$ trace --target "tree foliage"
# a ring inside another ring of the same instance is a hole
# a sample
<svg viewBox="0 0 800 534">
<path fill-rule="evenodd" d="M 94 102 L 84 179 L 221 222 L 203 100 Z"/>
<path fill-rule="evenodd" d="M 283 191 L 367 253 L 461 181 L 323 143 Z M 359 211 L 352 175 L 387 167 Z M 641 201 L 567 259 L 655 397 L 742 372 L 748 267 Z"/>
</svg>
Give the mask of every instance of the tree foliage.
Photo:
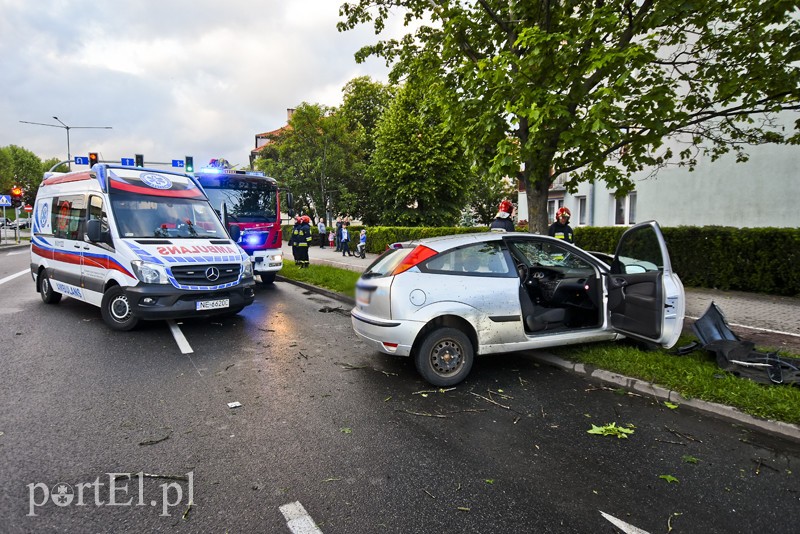
<svg viewBox="0 0 800 534">
<path fill-rule="evenodd" d="M 268 157 L 260 157 L 256 162 L 256 167 L 279 180 L 282 185 L 293 193 L 296 211 L 311 214 L 318 218 L 327 216 L 327 212 L 334 214 L 348 211 L 348 207 L 354 203 L 348 186 L 352 175 L 351 171 L 359 156 L 359 149 L 340 114 L 335 113 L 335 109 L 317 104 L 302 103 L 296 109 L 289 121 L 288 127 L 279 132 L 263 152 Z"/>
<path fill-rule="evenodd" d="M 354 202 L 344 211 L 359 218 L 366 224 L 373 225 L 379 221 L 380 203 L 374 194 L 374 186 L 366 173 L 370 161 L 375 148 L 375 136 L 378 123 L 394 97 L 395 88 L 363 76 L 350 80 L 343 88 L 343 104 L 338 110 L 351 133 L 353 142 L 359 147 L 360 161 L 354 161 L 348 183 L 348 190 Z"/>
<path fill-rule="evenodd" d="M 441 103 L 429 89 L 412 83 L 403 86 L 378 125 L 375 150 L 368 170 L 375 189 L 373 196 L 381 202 L 380 223 L 384 225 L 409 226 L 453 226 L 465 204 L 469 187 L 467 183 L 468 167 L 465 162 L 462 143 L 445 127 Z"/>
<path fill-rule="evenodd" d="M 393 81 L 411 74 L 440 87 L 448 121 L 462 124 L 475 151 L 493 150 L 491 173 L 519 178 L 526 184 L 530 230 L 542 232 L 547 228 L 547 192 L 556 178 L 565 174 L 567 188 L 573 192 L 581 181 L 602 180 L 622 195 L 631 189 L 633 173 L 678 162 L 693 168 L 700 154 L 714 159 L 732 150 L 740 161 L 746 159 L 746 144 L 800 142 L 800 120 L 794 132 L 783 132 L 775 116 L 782 111 L 800 109 L 800 22 L 796 0 L 475 0 L 359 0 L 341 5 L 340 31 L 370 22 L 379 34 L 390 17 L 402 12 L 407 22 L 419 22 L 415 31 L 398 40 L 383 40 L 359 50 L 357 60 L 378 54 L 393 66 Z"/>
<path fill-rule="evenodd" d="M 53 159 L 43 162 L 32 152 L 24 148 L 14 145 L 0 147 L 0 193 L 9 194 L 12 187 L 16 185 L 21 187 L 23 191 L 22 202 L 29 205 L 34 202 L 37 190 L 43 178 L 44 172 L 50 169 L 57 160 Z"/>
</svg>

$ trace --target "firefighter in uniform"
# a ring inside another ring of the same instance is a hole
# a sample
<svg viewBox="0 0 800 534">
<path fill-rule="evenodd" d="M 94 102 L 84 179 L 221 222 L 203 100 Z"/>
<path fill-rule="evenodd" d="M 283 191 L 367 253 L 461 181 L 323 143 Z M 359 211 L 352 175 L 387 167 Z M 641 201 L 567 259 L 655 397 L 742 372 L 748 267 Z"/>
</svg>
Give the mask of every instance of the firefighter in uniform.
<svg viewBox="0 0 800 534">
<path fill-rule="evenodd" d="M 293 234 L 294 242 L 297 247 L 297 253 L 295 257 L 296 264 L 301 268 L 308 268 L 309 264 L 309 251 L 312 241 L 312 237 L 310 227 L 310 216 L 304 215 L 299 218 L 299 226 L 296 226 Z"/>
<path fill-rule="evenodd" d="M 290 238 L 288 243 L 292 249 L 292 254 L 294 259 L 297 266 L 303 268 L 300 262 L 299 253 L 300 255 L 298 244 L 299 233 L 299 229 L 301 225 L 301 216 L 295 216 L 295 221 Z"/>
<path fill-rule="evenodd" d="M 569 224 L 569 220 L 571 216 L 570 210 L 564 206 L 558 209 L 556 216 L 556 221 L 552 224 L 550 226 L 548 230 L 548 235 L 564 240 L 569 243 L 574 243 L 573 231 Z"/>
</svg>

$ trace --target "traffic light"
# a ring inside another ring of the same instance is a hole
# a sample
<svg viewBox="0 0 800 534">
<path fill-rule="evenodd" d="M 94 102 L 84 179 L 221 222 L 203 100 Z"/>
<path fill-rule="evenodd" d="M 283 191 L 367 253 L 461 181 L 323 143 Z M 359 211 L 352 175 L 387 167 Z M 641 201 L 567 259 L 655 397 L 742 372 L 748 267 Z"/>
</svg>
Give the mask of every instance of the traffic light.
<svg viewBox="0 0 800 534">
<path fill-rule="evenodd" d="M 12 207 L 17 207 L 21 205 L 22 201 L 23 191 L 21 187 L 14 185 L 11 190 L 11 197 Z"/>
<path fill-rule="evenodd" d="M 99 162 L 98 153 L 90 152 L 89 155 L 89 167 L 91 168 L 96 164 Z"/>
<path fill-rule="evenodd" d="M 185 172 L 193 172 L 194 170 L 193 161 L 193 157 L 191 156 L 185 156 Z"/>
<path fill-rule="evenodd" d="M 135 154 L 135 166 L 138 167 L 144 167 L 144 156 L 141 154 Z"/>
</svg>

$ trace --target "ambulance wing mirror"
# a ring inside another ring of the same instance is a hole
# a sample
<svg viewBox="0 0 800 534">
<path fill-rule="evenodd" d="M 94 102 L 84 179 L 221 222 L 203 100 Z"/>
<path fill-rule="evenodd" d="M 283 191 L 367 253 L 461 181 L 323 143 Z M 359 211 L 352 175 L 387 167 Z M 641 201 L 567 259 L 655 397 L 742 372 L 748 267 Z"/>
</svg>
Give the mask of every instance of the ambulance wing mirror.
<svg viewBox="0 0 800 534">
<path fill-rule="evenodd" d="M 94 243 L 103 242 L 107 243 L 110 242 L 109 236 L 108 232 L 103 232 L 102 227 L 102 221 L 98 219 L 90 219 L 87 224 L 87 230 L 86 234 L 89 241 Z"/>
</svg>

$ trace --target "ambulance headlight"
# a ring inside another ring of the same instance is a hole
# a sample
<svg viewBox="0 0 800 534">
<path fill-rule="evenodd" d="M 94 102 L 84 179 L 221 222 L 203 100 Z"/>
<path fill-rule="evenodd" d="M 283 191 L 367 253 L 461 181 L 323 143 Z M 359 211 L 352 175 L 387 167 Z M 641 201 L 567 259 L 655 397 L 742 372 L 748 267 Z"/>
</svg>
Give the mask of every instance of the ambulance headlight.
<svg viewBox="0 0 800 534">
<path fill-rule="evenodd" d="M 242 273 L 243 272 L 242 276 L 245 277 L 253 277 L 254 274 L 252 261 L 251 261 L 249 257 L 242 263 L 243 269 Z"/>
<path fill-rule="evenodd" d="M 141 282 L 151 284 L 168 284 L 169 280 L 165 268 L 160 265 L 139 260 L 135 260 L 131 262 L 135 275 Z"/>
</svg>

